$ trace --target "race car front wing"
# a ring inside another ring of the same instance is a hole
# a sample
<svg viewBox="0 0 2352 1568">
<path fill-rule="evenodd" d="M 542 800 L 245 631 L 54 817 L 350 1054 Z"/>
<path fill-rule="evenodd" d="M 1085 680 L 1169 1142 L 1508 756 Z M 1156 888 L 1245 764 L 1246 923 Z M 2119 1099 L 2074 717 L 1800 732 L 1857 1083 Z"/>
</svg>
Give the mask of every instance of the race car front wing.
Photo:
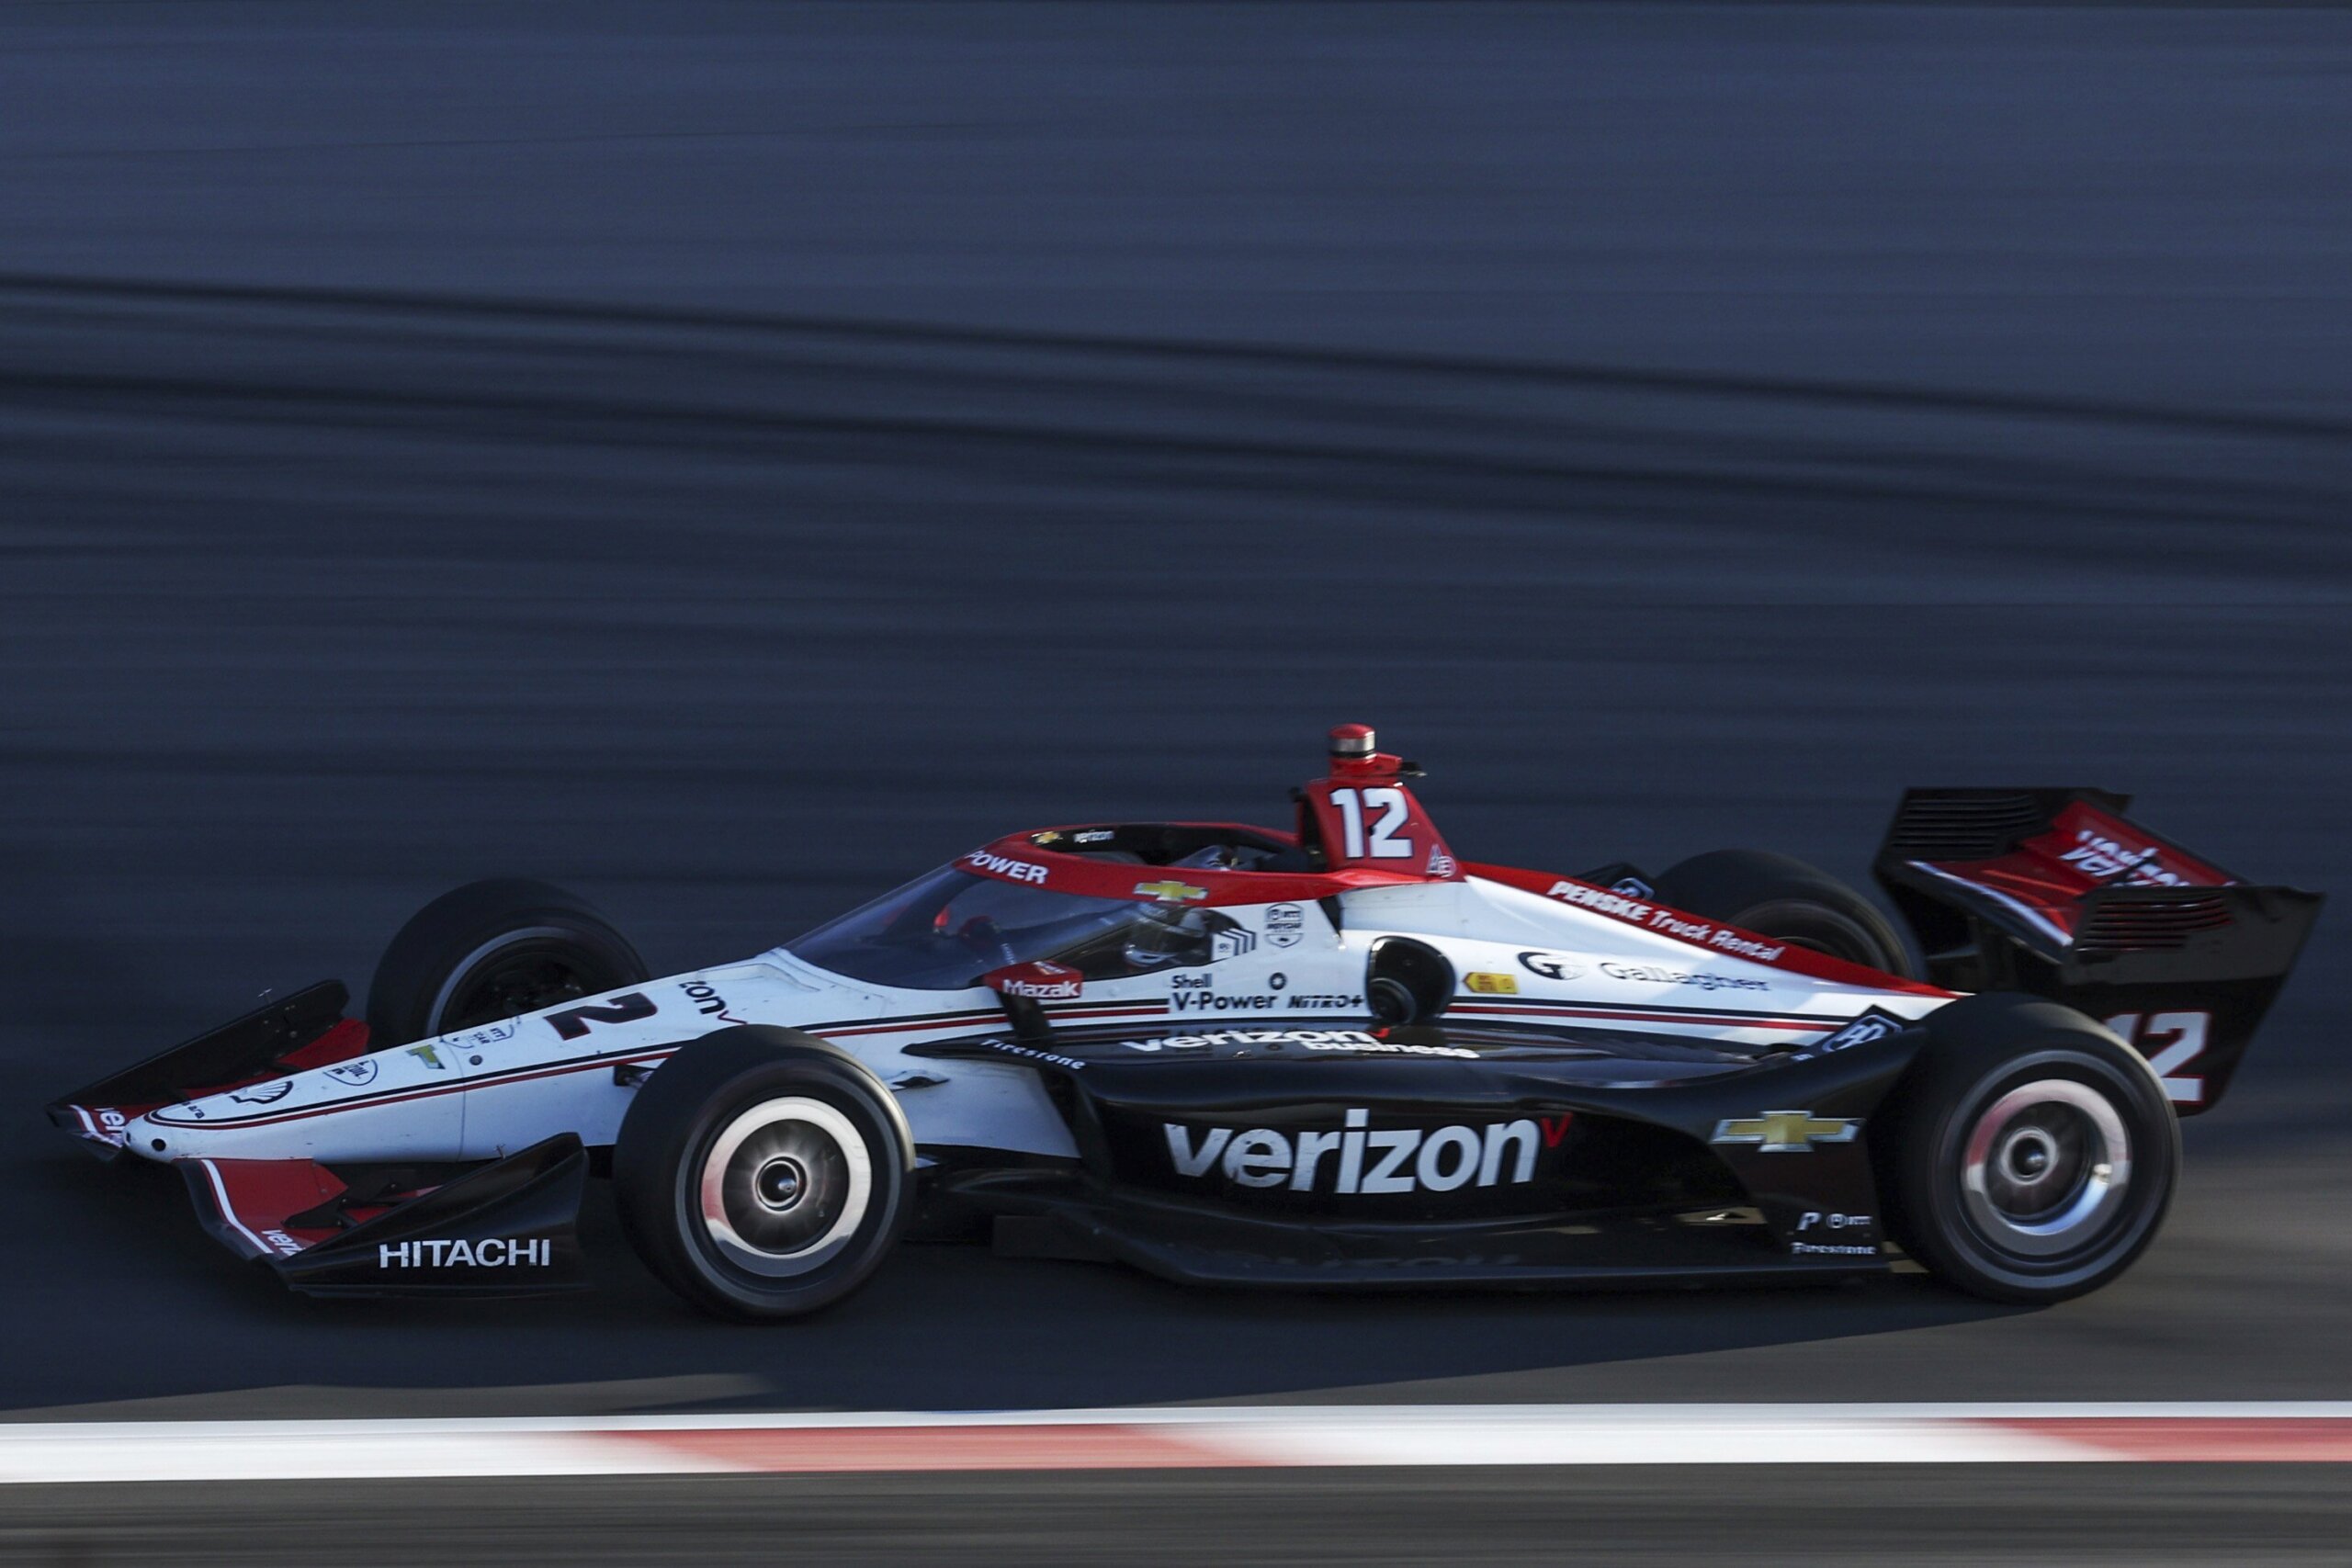
<svg viewBox="0 0 2352 1568">
<path fill-rule="evenodd" d="M 319 1296 L 542 1294 L 584 1288 L 575 1223 L 588 1170 L 588 1156 L 576 1136 L 565 1133 L 502 1159 L 445 1179 L 428 1168 L 363 1167 L 333 1168 L 304 1160 L 191 1159 L 177 1161 L 205 1228 L 235 1253 L 266 1263 L 292 1290 Z"/>
</svg>

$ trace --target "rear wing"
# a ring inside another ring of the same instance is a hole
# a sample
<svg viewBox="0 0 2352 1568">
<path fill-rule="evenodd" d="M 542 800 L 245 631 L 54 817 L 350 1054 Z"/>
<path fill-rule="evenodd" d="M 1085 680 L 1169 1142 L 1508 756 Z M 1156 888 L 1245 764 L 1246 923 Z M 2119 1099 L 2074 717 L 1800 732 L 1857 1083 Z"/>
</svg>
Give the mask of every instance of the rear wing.
<svg viewBox="0 0 2352 1568">
<path fill-rule="evenodd" d="M 1919 941 L 1932 982 L 1957 990 L 2023 990 L 2053 998 L 2103 1021 L 2148 1056 L 2182 1114 L 2218 1103 L 2258 1024 L 2291 970 L 2324 901 L 2316 893 L 2251 884 L 2126 818 L 2130 796 L 2088 788 L 1943 789 L 1908 790 L 1874 860 L 1873 872 Z"/>
</svg>

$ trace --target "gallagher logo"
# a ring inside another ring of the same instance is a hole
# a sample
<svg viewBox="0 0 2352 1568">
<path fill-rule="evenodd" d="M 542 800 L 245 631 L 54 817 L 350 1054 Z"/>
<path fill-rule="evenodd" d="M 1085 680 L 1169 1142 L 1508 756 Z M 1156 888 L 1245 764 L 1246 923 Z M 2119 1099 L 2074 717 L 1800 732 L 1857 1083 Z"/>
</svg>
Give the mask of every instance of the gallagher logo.
<svg viewBox="0 0 2352 1568">
<path fill-rule="evenodd" d="M 1450 1191 L 1470 1185 L 1484 1188 L 1532 1181 L 1538 1149 L 1556 1147 L 1572 1126 L 1572 1114 L 1434 1129 L 1372 1129 L 1367 1109 L 1351 1108 L 1341 1131 L 1305 1130 L 1293 1136 L 1272 1129 L 1207 1128 L 1195 1144 L 1193 1130 L 1172 1122 L 1162 1125 L 1175 1175 L 1198 1180 L 1216 1170 L 1236 1185 L 1260 1189 L 1284 1187 L 1297 1192 L 1329 1191 L 1344 1195 Z M 1329 1185 L 1322 1182 L 1327 1156 L 1331 1159 Z"/>
</svg>

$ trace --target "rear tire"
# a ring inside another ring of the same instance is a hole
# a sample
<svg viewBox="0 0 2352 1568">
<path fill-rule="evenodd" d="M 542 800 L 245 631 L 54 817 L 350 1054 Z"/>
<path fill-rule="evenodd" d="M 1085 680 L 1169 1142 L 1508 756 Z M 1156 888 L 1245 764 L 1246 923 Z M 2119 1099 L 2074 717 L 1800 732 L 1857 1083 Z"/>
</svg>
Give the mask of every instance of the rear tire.
<svg viewBox="0 0 2352 1568">
<path fill-rule="evenodd" d="M 1906 945 L 1885 915 L 1860 893 L 1824 872 L 1792 857 L 1759 850 L 1722 850 L 1686 859 L 1655 879 L 1654 892 L 1660 903 L 1904 978 L 1918 977 Z"/>
<path fill-rule="evenodd" d="M 625 1232 L 650 1269 L 682 1298 L 713 1315 L 746 1322 L 774 1322 L 815 1312 L 858 1289 L 888 1255 L 910 1210 L 912 1142 L 897 1101 L 871 1072 L 834 1046 L 797 1032 L 764 1025 L 720 1031 L 687 1044 L 643 1083 L 622 1123 L 614 1152 L 614 1190 Z"/>
<path fill-rule="evenodd" d="M 2177 1122 L 2155 1075 L 2139 1054 L 2089 1018 L 2052 1001 L 1992 993 L 1963 998 L 1928 1016 L 1929 1043 L 1894 1092 L 1872 1146 L 1891 1235 L 1938 1279 L 1973 1294 L 2010 1303 L 2045 1303 L 2091 1292 L 2123 1272 L 2154 1238 L 2170 1201 L 2181 1159 Z"/>
<path fill-rule="evenodd" d="M 547 883 L 500 878 L 463 886 L 429 903 L 402 927 L 387 948 L 370 985 L 367 1014 L 372 1044 L 378 1048 L 426 1039 L 640 983 L 650 977 L 645 963 L 611 922 L 584 899 Z"/>
</svg>

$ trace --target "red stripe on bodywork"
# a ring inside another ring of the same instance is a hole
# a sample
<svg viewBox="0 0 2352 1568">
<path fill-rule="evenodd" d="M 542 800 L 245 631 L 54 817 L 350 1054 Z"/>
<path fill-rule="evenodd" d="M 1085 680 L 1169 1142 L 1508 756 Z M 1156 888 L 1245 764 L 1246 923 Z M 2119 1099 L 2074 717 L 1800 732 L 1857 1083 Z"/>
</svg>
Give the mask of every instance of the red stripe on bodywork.
<svg viewBox="0 0 2352 1568">
<path fill-rule="evenodd" d="M 1957 993 L 1841 960 L 1781 939 L 1759 935 L 1718 920 L 1673 908 L 1652 898 L 1618 894 L 1575 878 L 1491 864 L 1471 863 L 1463 868 L 1474 876 L 1540 896 L 1678 942 L 1718 959 L 1736 959 L 1843 985 L 1941 998 L 1956 997 Z M 1767 959 L 1710 944 L 1709 937 L 1719 936 L 1779 951 Z M 1696 938 L 1665 928 L 1661 919 L 1704 929 L 1705 934 Z M 1560 889 L 1573 889 L 1594 897 L 1595 903 L 1560 897 Z M 1610 899 L 1643 912 L 1635 916 L 1607 907 Z"/>
<path fill-rule="evenodd" d="M 1375 870 L 1359 865 L 1330 872 L 1270 872 L 1167 866 L 1106 860 L 1040 847 L 1026 833 L 1009 836 L 950 862 L 950 870 L 1077 896 L 1149 902 L 1159 896 L 1140 888 L 1170 880 L 1197 888 L 1200 897 L 1183 899 L 1187 907 L 1242 906 L 1276 902 L 1311 902 L 1362 887 L 1400 886 L 1430 880 L 1421 871 Z M 1295 836 L 1273 829 L 1233 824 L 1185 823 L 1186 828 L 1228 828 L 1282 841 L 1295 841 Z"/>
<path fill-rule="evenodd" d="M 1736 1027 L 1822 1032 L 1839 1027 L 1838 1023 L 1735 1014 L 1712 1015 L 1669 1014 L 1612 1010 L 1566 1008 L 1538 1010 L 1487 1004 L 1455 1003 L 1448 1008 L 1448 1014 L 1512 1015 L 1534 1019 L 1576 1018 L 1596 1020 L 1672 1023 L 1701 1027 Z"/>
<path fill-rule="evenodd" d="M 333 1228 L 289 1229 L 288 1217 L 308 1211 L 345 1190 L 345 1184 L 324 1168 L 306 1159 L 263 1160 L 204 1158 L 195 1162 L 207 1170 L 217 1203 L 223 1209 L 223 1216 L 266 1256 L 278 1255 L 284 1249 L 270 1246 L 261 1233 L 275 1230 L 307 1247 L 335 1234 Z"/>
</svg>

